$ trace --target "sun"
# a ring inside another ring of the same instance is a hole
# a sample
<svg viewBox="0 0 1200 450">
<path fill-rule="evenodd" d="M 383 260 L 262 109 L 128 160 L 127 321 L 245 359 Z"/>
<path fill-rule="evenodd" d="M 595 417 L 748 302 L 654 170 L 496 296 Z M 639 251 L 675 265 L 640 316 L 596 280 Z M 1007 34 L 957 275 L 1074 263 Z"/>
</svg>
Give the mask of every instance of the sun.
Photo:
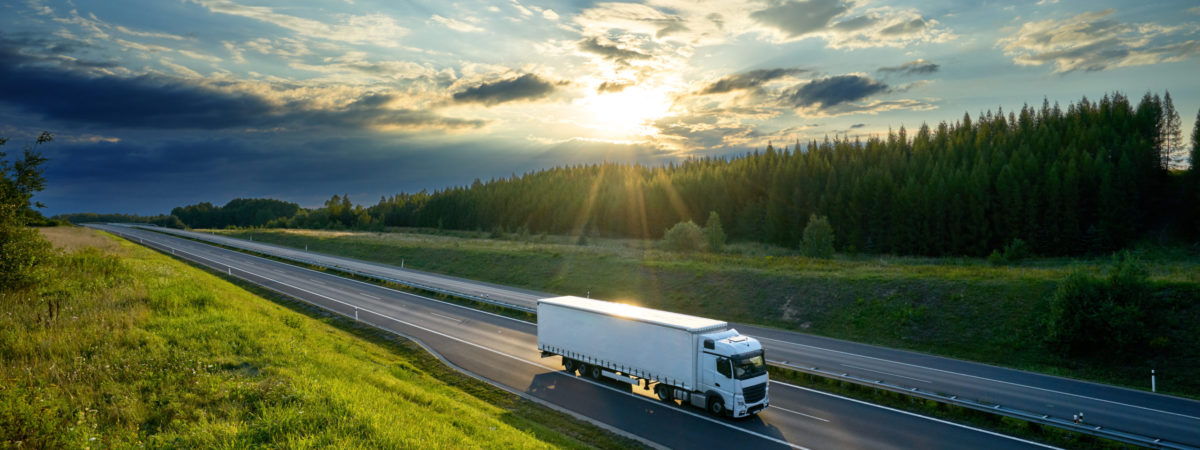
<svg viewBox="0 0 1200 450">
<path fill-rule="evenodd" d="M 666 115 L 671 107 L 670 95 L 664 90 L 647 87 L 631 87 L 615 93 L 596 93 L 579 101 L 586 116 L 583 126 L 593 129 L 610 138 L 624 137 L 653 136 L 657 135 L 657 130 L 651 122 Z"/>
</svg>

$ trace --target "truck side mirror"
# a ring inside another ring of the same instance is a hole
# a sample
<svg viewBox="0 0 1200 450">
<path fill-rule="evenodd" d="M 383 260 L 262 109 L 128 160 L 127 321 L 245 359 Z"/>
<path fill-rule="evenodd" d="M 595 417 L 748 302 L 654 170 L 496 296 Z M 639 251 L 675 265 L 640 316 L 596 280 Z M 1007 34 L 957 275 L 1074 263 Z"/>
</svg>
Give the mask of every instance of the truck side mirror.
<svg viewBox="0 0 1200 450">
<path fill-rule="evenodd" d="M 711 339 L 706 339 L 703 344 L 704 348 L 707 349 L 714 349 L 715 347 L 714 341 Z"/>
</svg>

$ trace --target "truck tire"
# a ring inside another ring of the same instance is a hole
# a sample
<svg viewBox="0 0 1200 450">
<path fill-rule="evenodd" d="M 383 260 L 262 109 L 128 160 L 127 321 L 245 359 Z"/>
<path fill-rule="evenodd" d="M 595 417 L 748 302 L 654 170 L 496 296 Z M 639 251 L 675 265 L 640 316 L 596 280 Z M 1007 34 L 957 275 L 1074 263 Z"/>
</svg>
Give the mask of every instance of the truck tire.
<svg viewBox="0 0 1200 450">
<path fill-rule="evenodd" d="M 659 400 L 665 402 L 669 402 L 673 401 L 672 394 L 672 387 L 664 385 L 660 383 L 655 386 L 655 394 Z"/>
<path fill-rule="evenodd" d="M 563 358 L 562 362 L 564 367 L 565 372 L 570 374 L 574 374 L 578 368 L 578 364 L 575 360 L 568 358 Z"/>
<path fill-rule="evenodd" d="M 721 417 L 725 415 L 726 411 L 723 402 L 720 398 L 713 398 L 708 401 L 708 406 L 707 408 L 708 412 L 714 416 Z"/>
<path fill-rule="evenodd" d="M 587 367 L 588 376 L 599 381 L 602 377 L 602 367 L 595 365 L 591 365 Z"/>
</svg>

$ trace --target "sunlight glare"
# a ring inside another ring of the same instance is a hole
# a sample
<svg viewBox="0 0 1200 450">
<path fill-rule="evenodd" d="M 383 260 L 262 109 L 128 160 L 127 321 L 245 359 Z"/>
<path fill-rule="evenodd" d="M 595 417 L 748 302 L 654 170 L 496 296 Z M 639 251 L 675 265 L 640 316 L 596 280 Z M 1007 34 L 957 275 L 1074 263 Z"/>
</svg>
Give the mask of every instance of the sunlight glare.
<svg viewBox="0 0 1200 450">
<path fill-rule="evenodd" d="M 666 115 L 671 105 L 669 95 L 663 90 L 651 88 L 632 87 L 616 93 L 598 93 L 581 100 L 582 109 L 588 113 L 586 127 L 598 130 L 610 137 L 649 136 L 657 136 L 657 129 L 650 123 Z"/>
</svg>

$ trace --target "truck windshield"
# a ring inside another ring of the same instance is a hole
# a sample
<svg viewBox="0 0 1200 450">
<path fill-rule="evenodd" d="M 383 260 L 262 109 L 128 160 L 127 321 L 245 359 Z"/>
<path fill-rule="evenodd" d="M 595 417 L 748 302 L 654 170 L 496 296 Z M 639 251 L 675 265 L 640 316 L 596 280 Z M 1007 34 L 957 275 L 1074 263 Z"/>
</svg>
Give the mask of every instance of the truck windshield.
<svg viewBox="0 0 1200 450">
<path fill-rule="evenodd" d="M 766 368 L 763 353 L 759 352 L 752 355 L 744 355 L 734 360 L 734 377 L 740 380 L 744 380 L 759 376 L 766 372 Z"/>
</svg>

